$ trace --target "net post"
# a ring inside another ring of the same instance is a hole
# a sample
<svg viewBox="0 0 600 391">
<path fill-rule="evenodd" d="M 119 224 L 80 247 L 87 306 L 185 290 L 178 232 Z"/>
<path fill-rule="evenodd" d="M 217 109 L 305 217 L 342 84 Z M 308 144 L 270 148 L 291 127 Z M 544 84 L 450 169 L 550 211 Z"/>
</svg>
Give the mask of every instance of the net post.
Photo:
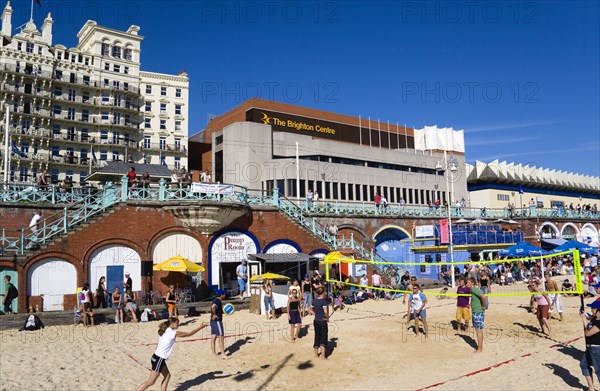
<svg viewBox="0 0 600 391">
<path fill-rule="evenodd" d="M 581 271 L 580 256 L 579 250 L 575 250 L 573 254 L 573 263 L 575 279 L 576 289 L 578 294 L 582 295 L 583 293 L 582 275 Z"/>
</svg>

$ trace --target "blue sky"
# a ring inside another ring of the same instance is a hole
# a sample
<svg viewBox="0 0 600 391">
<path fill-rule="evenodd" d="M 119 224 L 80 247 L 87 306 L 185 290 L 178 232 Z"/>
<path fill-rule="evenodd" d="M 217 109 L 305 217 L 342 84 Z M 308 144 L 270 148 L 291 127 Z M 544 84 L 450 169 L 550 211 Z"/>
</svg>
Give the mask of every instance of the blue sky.
<svg viewBox="0 0 600 391">
<path fill-rule="evenodd" d="M 253 96 L 336 112 L 414 126 L 435 125 L 464 129 L 468 161 L 499 159 L 600 176 L 600 5 L 594 1 L 473 2 L 401 1 L 385 2 L 339 1 L 310 2 L 292 1 L 76 1 L 68 2 L 41 0 L 42 8 L 35 6 L 35 19 L 39 27 L 48 10 L 54 15 L 54 42 L 75 47 L 77 32 L 88 18 L 108 27 L 126 29 L 131 24 L 138 24 L 145 39 L 142 44 L 142 69 L 175 74 L 185 69 L 190 77 L 190 135 L 204 128 L 209 114 L 220 115 Z M 13 27 L 28 19 L 30 0 L 13 1 Z"/>
</svg>

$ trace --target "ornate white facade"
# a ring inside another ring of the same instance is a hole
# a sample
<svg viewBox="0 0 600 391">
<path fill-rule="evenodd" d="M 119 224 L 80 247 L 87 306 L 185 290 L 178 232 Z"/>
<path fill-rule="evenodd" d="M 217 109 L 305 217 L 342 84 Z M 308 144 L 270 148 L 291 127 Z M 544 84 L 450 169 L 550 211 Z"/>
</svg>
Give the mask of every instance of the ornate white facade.
<svg viewBox="0 0 600 391">
<path fill-rule="evenodd" d="M 140 28 L 132 24 L 126 32 L 99 26 L 93 21 L 87 21 L 77 35 L 79 41 L 76 47 L 70 48 L 52 42 L 52 16 L 48 14 L 39 32 L 33 21 L 29 21 L 21 31 L 12 35 L 12 9 L 9 1 L 2 14 L 2 22 L 0 54 L 0 98 L 4 139 L 5 109 L 9 106 L 10 160 L 10 177 L 11 181 L 32 182 L 42 169 L 47 169 L 53 181 L 69 177 L 75 182 L 81 182 L 92 170 L 108 161 L 130 161 L 141 163 L 165 164 L 171 168 L 187 167 L 188 78 L 184 72 L 177 76 L 140 71 L 140 47 L 143 37 L 138 34 Z"/>
</svg>

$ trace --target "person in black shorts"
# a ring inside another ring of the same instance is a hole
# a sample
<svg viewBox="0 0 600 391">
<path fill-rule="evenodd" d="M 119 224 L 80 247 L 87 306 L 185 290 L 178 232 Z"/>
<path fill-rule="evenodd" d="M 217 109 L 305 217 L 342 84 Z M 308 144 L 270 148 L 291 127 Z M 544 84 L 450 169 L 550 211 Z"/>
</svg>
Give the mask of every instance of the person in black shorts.
<svg viewBox="0 0 600 391">
<path fill-rule="evenodd" d="M 166 390 L 171 376 L 168 368 L 166 362 L 172 351 L 177 337 L 188 337 L 193 335 L 209 325 L 204 322 L 198 327 L 191 331 L 187 332 L 178 331 L 179 321 L 176 317 L 172 317 L 159 325 L 158 333 L 159 337 L 157 347 L 151 359 L 151 371 L 148 380 L 138 386 L 137 391 L 142 391 L 153 385 L 156 381 L 159 375 L 162 374 L 164 379 L 161 385 L 162 390 Z"/>
<path fill-rule="evenodd" d="M 300 306 L 301 302 L 298 296 L 298 290 L 292 290 L 291 294 L 288 298 L 287 308 L 289 324 L 290 324 L 290 336 L 293 343 L 299 336 L 300 329 L 302 325 L 302 315 L 300 311 Z"/>
<path fill-rule="evenodd" d="M 219 339 L 219 345 L 221 354 L 221 358 L 226 359 L 229 357 L 225 356 L 224 347 L 224 329 L 222 321 L 223 317 L 223 308 L 222 301 L 225 297 L 226 292 L 220 289 L 216 291 L 217 297 L 213 301 L 211 308 L 211 318 L 210 322 L 211 332 L 211 347 L 213 355 L 217 358 L 216 347 L 216 340 Z"/>
<path fill-rule="evenodd" d="M 326 359 L 326 349 L 328 341 L 328 334 L 329 308 L 327 299 L 325 299 L 325 291 L 323 287 L 319 287 L 316 291 L 317 297 L 313 303 L 313 309 L 315 316 L 314 323 L 313 323 L 315 332 L 314 345 L 313 345 L 316 359 L 320 355 L 322 359 Z"/>
</svg>

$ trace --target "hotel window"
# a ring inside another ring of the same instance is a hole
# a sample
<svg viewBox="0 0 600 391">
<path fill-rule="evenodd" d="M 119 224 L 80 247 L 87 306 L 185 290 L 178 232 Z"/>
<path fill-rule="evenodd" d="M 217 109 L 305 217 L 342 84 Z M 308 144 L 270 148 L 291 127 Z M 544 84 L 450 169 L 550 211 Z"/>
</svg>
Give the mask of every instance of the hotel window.
<svg viewBox="0 0 600 391">
<path fill-rule="evenodd" d="M 84 142 L 88 142 L 89 138 L 88 130 L 87 128 L 83 128 L 82 130 L 81 128 L 81 141 Z"/>
<path fill-rule="evenodd" d="M 117 58 L 121 58 L 121 48 L 117 46 L 113 46 L 112 49 L 112 57 Z"/>
<path fill-rule="evenodd" d="M 110 103 L 110 97 L 109 93 L 106 93 L 106 92 L 102 94 L 102 104 L 105 105 L 109 105 Z"/>
<path fill-rule="evenodd" d="M 177 138 L 176 137 L 174 146 L 176 151 L 180 151 L 181 149 L 181 139 Z"/>
<path fill-rule="evenodd" d="M 117 93 L 114 97 L 114 103 L 113 105 L 117 107 L 120 107 L 121 105 L 121 99 L 122 99 L 120 95 L 118 94 Z"/>
<path fill-rule="evenodd" d="M 100 160 L 103 161 L 107 161 L 108 159 L 108 150 L 101 150 L 100 153 Z"/>
<path fill-rule="evenodd" d="M 17 45 L 17 50 L 21 51 L 22 49 L 22 42 L 18 42 Z"/>
<path fill-rule="evenodd" d="M 29 151 L 29 143 L 25 142 L 22 142 L 21 145 L 21 151 L 22 153 L 26 153 L 26 155 Z"/>
<path fill-rule="evenodd" d="M 56 54 L 56 56 L 58 60 L 62 60 L 62 52 L 60 51 L 59 50 Z"/>
<path fill-rule="evenodd" d="M 110 80 L 106 78 L 103 81 L 104 87 L 106 88 L 110 86 Z"/>
<path fill-rule="evenodd" d="M 53 138 L 59 138 L 59 137 L 61 133 L 61 129 L 60 125 L 53 125 Z"/>
<path fill-rule="evenodd" d="M 125 66 L 124 69 L 124 74 L 129 74 L 129 67 Z"/>
<path fill-rule="evenodd" d="M 121 113 L 114 113 L 113 116 L 113 124 L 121 125 Z"/>
<path fill-rule="evenodd" d="M 152 103 L 150 102 L 145 102 L 145 111 L 147 112 L 151 112 L 152 110 Z"/>
<path fill-rule="evenodd" d="M 41 85 L 37 84 L 35 86 L 35 90 L 36 94 L 40 94 L 41 92 Z"/>
<path fill-rule="evenodd" d="M 130 126 L 131 124 L 131 119 L 130 115 L 126 114 L 124 117 L 124 122 L 125 126 Z"/>
<path fill-rule="evenodd" d="M 83 84 L 86 85 L 90 85 L 90 76 L 86 75 L 84 75 L 83 78 Z"/>
<path fill-rule="evenodd" d="M 113 144 L 119 144 L 120 140 L 120 132 L 113 132 Z"/>
<path fill-rule="evenodd" d="M 71 63 L 75 63 L 77 59 L 77 55 L 73 54 L 72 55 L 71 53 L 70 58 Z"/>
<path fill-rule="evenodd" d="M 150 148 L 151 143 L 151 139 L 150 136 L 144 136 L 143 145 L 143 147 L 147 149 Z"/>
<path fill-rule="evenodd" d="M 175 115 L 181 115 L 181 110 L 182 106 L 180 105 L 175 105 Z"/>
<path fill-rule="evenodd" d="M 131 107 L 131 100 L 130 98 L 126 98 L 125 101 L 125 108 L 130 109 Z"/>
<path fill-rule="evenodd" d="M 85 182 L 85 178 L 88 174 L 88 172 L 86 171 L 80 171 L 79 176 L 80 176 L 79 181 L 82 186 Z"/>
<path fill-rule="evenodd" d="M 55 117 L 59 117 L 61 114 L 61 106 L 59 105 L 55 105 L 53 109 L 54 115 Z"/>
<path fill-rule="evenodd" d="M 132 59 L 132 49 L 129 48 L 125 48 L 124 51 L 124 59 L 128 61 L 131 61 Z"/>
<path fill-rule="evenodd" d="M 329 182 L 325 182 L 325 198 L 328 199 L 332 199 L 331 188 L 331 183 Z"/>
<path fill-rule="evenodd" d="M 82 102 L 85 103 L 89 103 L 90 97 L 88 92 L 83 92 L 82 95 Z"/>
<path fill-rule="evenodd" d="M 113 161 L 120 161 L 120 156 L 119 151 L 115 150 L 112 151 L 113 157 Z"/>
<path fill-rule="evenodd" d="M 24 166 L 22 166 L 20 167 L 19 180 L 23 182 L 27 181 L 28 173 L 28 168 Z"/>
<path fill-rule="evenodd" d="M 60 154 L 60 147 L 58 146 L 52 146 L 52 151 L 51 153 L 53 157 L 58 157 Z"/>
<path fill-rule="evenodd" d="M 127 145 L 129 144 L 130 138 L 130 134 L 128 133 L 124 133 L 124 144 Z"/>
<path fill-rule="evenodd" d="M 146 90 L 145 88 L 146 94 L 152 94 L 152 85 L 146 85 Z"/>
<path fill-rule="evenodd" d="M 101 130 L 100 133 L 100 140 L 101 144 L 108 144 L 108 130 Z"/>
<path fill-rule="evenodd" d="M 177 170 L 179 170 L 181 167 L 180 157 L 175 157 L 174 160 L 174 165 Z"/>
<path fill-rule="evenodd" d="M 120 65 L 116 64 L 114 64 L 113 67 L 113 71 L 119 73 L 120 73 Z"/>
<path fill-rule="evenodd" d="M 84 65 L 89 66 L 89 57 L 84 57 Z"/>
<path fill-rule="evenodd" d="M 102 57 L 103 56 L 108 56 L 109 54 L 109 45 L 106 43 L 102 43 L 101 50 Z"/>
<path fill-rule="evenodd" d="M 159 149 L 163 150 L 166 149 L 166 137 L 160 137 L 159 144 Z"/>
<path fill-rule="evenodd" d="M 162 114 L 166 113 L 166 103 L 160 103 L 160 113 Z"/>
<path fill-rule="evenodd" d="M 119 87 L 120 89 L 120 81 L 114 80 L 113 81 L 113 87 L 118 89 Z"/>
<path fill-rule="evenodd" d="M 123 85 L 123 90 L 125 91 L 129 91 L 129 84 L 128 82 L 124 82 Z"/>
<path fill-rule="evenodd" d="M 167 87 L 163 86 L 161 88 L 161 96 L 166 96 L 167 94 Z"/>
<path fill-rule="evenodd" d="M 41 55 L 43 54 L 43 49 L 40 45 L 38 48 L 38 54 Z"/>
<path fill-rule="evenodd" d="M 215 145 L 219 145 L 223 143 L 223 135 L 218 135 L 220 136 L 216 136 L 215 141 Z"/>
<path fill-rule="evenodd" d="M 68 113 L 67 118 L 70 120 L 75 120 L 75 108 L 68 108 Z"/>
<path fill-rule="evenodd" d="M 102 112 L 101 115 L 101 123 L 106 124 L 110 123 L 109 122 L 109 113 L 107 112 Z"/>
<path fill-rule="evenodd" d="M 68 100 L 71 101 L 75 101 L 76 94 L 76 90 L 72 89 L 69 89 Z"/>
<path fill-rule="evenodd" d="M 356 184 L 355 187 L 355 197 L 357 201 L 360 201 L 362 199 L 361 196 L 361 186 L 360 184 Z"/>
<path fill-rule="evenodd" d="M 57 182 L 58 180 L 59 170 L 57 169 L 52 169 L 51 172 L 51 182 Z"/>
<path fill-rule="evenodd" d="M 58 98 L 62 96 L 62 88 L 60 87 L 55 87 L 54 91 L 54 95 L 57 99 Z"/>
<path fill-rule="evenodd" d="M 178 98 L 182 96 L 182 92 L 181 88 L 178 88 L 177 87 L 175 96 L 178 97 Z"/>
<path fill-rule="evenodd" d="M 31 53 L 31 55 L 34 51 L 34 44 L 29 42 L 26 45 L 26 51 L 27 53 Z"/>
<path fill-rule="evenodd" d="M 109 71 L 110 69 L 110 63 L 106 62 L 104 65 L 104 69 L 105 71 Z"/>
<path fill-rule="evenodd" d="M 160 129 L 162 130 L 166 130 L 166 120 L 160 120 Z"/>
<path fill-rule="evenodd" d="M 355 200 L 354 199 L 353 195 L 354 185 L 350 184 L 348 184 L 348 195 L 347 199 L 351 201 Z"/>
<path fill-rule="evenodd" d="M 175 121 L 175 130 L 177 131 L 181 131 L 181 121 Z"/>
<path fill-rule="evenodd" d="M 144 121 L 144 126 L 146 129 L 151 128 L 151 119 L 149 118 L 145 118 Z"/>
<path fill-rule="evenodd" d="M 341 183 L 340 186 L 340 199 L 345 200 L 346 198 L 346 185 L 345 183 Z"/>
</svg>

